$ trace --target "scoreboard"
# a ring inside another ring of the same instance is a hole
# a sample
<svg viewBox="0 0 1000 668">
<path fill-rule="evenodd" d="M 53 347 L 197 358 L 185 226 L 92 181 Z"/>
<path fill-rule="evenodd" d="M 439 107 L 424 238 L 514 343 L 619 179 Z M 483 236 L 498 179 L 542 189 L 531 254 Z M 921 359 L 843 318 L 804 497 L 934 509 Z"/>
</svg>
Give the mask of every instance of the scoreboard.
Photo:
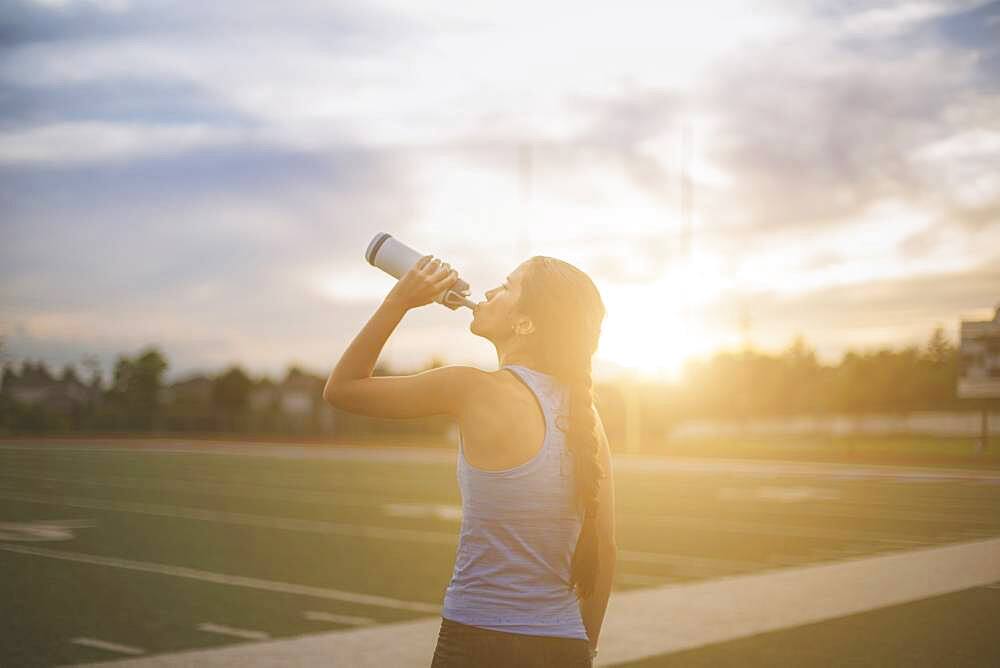
<svg viewBox="0 0 1000 668">
<path fill-rule="evenodd" d="M 960 327 L 960 360 L 957 394 L 959 398 L 979 399 L 1000 398 L 1000 307 L 998 307 L 992 321 L 962 321 Z"/>
</svg>

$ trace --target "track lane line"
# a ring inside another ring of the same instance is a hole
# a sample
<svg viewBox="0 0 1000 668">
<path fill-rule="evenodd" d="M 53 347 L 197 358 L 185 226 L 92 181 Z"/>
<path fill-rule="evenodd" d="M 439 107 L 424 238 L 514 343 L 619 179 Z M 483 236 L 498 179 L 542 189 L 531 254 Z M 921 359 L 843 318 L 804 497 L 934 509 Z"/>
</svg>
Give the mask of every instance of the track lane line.
<svg viewBox="0 0 1000 668">
<path fill-rule="evenodd" d="M 270 634 L 262 631 L 243 629 L 207 622 L 198 625 L 196 628 L 200 631 L 244 639 L 247 640 L 266 640 L 271 638 Z"/>
<path fill-rule="evenodd" d="M 374 624 L 375 620 L 368 617 L 364 617 L 331 613 L 322 611 L 306 611 L 303 615 L 304 618 L 311 621 L 319 621 L 358 626 L 364 626 Z"/>
<path fill-rule="evenodd" d="M 145 650 L 140 648 L 101 640 L 92 638 L 78 637 L 70 640 L 71 643 L 118 653 L 132 655 L 140 655 L 145 654 Z"/>
<path fill-rule="evenodd" d="M 441 608 L 437 605 L 319 587 L 227 574 L 184 567 L 67 551 L 7 544 L 0 544 L 0 550 L 31 555 L 176 577 L 287 594 L 293 594 L 379 607 L 434 614 L 440 613 Z"/>
<path fill-rule="evenodd" d="M 22 493 L 0 492 L 0 499 L 88 509 L 131 513 L 256 527 L 394 540 L 407 540 L 418 542 L 451 545 L 457 545 L 458 537 L 456 533 L 399 528 L 384 527 L 276 517 L 155 504 L 114 501 L 81 497 L 64 497 Z"/>
<path fill-rule="evenodd" d="M 456 545 L 459 537 L 454 533 L 426 530 L 383 527 L 277 517 L 134 502 L 120 502 L 82 497 L 41 495 L 37 494 L 0 491 L 0 499 L 90 509 L 105 510 L 269 528 L 357 536 L 370 538 Z M 728 521 L 707 521 L 690 518 L 662 518 L 649 521 L 652 526 L 697 530 L 721 531 L 731 533 L 815 538 L 852 541 L 863 540 L 893 546 L 920 546 L 932 544 L 931 540 L 899 537 L 888 537 L 880 533 L 861 530 L 851 531 L 802 527 L 785 527 L 752 522 Z"/>
</svg>

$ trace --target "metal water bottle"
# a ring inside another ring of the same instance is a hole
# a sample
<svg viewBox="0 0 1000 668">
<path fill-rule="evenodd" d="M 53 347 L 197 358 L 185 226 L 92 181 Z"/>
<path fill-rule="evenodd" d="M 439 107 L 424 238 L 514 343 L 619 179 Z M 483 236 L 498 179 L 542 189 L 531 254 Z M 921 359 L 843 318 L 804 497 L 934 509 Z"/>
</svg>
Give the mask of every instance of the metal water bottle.
<svg viewBox="0 0 1000 668">
<path fill-rule="evenodd" d="M 372 265 L 399 279 L 416 264 L 419 259 L 425 255 L 406 245 L 385 232 L 377 234 L 369 244 L 365 254 L 366 260 Z M 453 310 L 461 306 L 473 309 L 476 303 L 466 297 L 470 286 L 464 281 L 459 278 L 451 288 L 444 291 L 433 300 Z"/>
</svg>

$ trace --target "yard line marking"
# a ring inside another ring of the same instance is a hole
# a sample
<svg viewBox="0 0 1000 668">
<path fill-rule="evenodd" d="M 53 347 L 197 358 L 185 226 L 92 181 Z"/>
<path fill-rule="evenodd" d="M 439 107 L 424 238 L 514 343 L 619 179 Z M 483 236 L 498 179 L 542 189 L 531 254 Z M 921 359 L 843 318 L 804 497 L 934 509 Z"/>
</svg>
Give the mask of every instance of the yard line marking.
<svg viewBox="0 0 1000 668">
<path fill-rule="evenodd" d="M 261 443 L 248 445 L 244 442 L 202 441 L 179 441 L 172 443 L 138 440 L 118 446 L 56 445 L 32 445 L 0 444 L 0 451 L 30 451 L 34 453 L 55 452 L 68 452 L 130 454 L 174 454 L 221 455 L 272 458 L 294 460 L 310 460 L 442 464 L 454 464 L 457 448 L 424 447 L 404 444 L 393 446 L 304 446 L 299 444 Z"/>
<path fill-rule="evenodd" d="M 455 533 L 415 529 L 380 527 L 257 515 L 134 502 L 119 502 L 81 497 L 57 496 L 11 492 L 0 492 L 0 499 L 91 509 L 115 511 L 277 529 L 393 540 L 409 540 L 417 542 L 452 545 L 458 544 L 458 537 Z M 927 545 L 931 541 L 905 538 L 890 538 L 874 532 L 786 527 L 749 522 L 715 520 L 707 522 L 692 518 L 651 517 L 647 524 L 676 528 L 699 529 L 737 533 L 838 539 L 843 540 L 864 540 L 891 545 Z"/>
<path fill-rule="evenodd" d="M 666 577 L 648 576 L 644 575 L 621 573 L 615 574 L 619 580 L 624 583 L 629 584 L 660 586 L 670 583 L 671 579 Z"/>
<path fill-rule="evenodd" d="M 371 618 L 329 613 L 321 611 L 307 611 L 303 614 L 305 619 L 313 621 L 321 621 L 360 626 L 374 624 L 375 620 Z"/>
<path fill-rule="evenodd" d="M 0 492 L 0 499 L 5 499 L 25 502 L 132 513 L 277 529 L 394 540 L 409 540 L 417 542 L 452 545 L 458 544 L 458 536 L 453 533 L 400 528 L 379 527 L 290 518 L 275 517 L 154 504 L 112 501 L 79 497 L 64 497 L 22 493 Z"/>
<path fill-rule="evenodd" d="M 198 630 L 206 632 L 219 634 L 251 640 L 265 640 L 271 638 L 267 632 L 243 629 L 210 623 L 202 623 L 197 626 Z"/>
<path fill-rule="evenodd" d="M 22 522 L 0 522 L 0 541 L 34 542 L 71 540 L 75 537 L 73 529 L 93 527 L 97 525 L 93 520 L 85 519 L 53 520 L 37 520 Z"/>
<path fill-rule="evenodd" d="M 784 478 L 795 476 L 828 478 L 922 480 L 934 479 L 943 481 L 956 480 L 989 480 L 1000 481 L 1000 470 L 987 471 L 969 468 L 938 468 L 898 465 L 856 464 L 833 462 L 808 462 L 789 460 L 771 460 L 728 458 L 703 458 L 616 454 L 613 458 L 615 472 L 647 474 L 652 473 L 733 473 Z"/>
<path fill-rule="evenodd" d="M 146 562 L 67 551 L 10 545 L 0 545 L 0 549 L 13 552 L 146 572 L 222 584 L 283 593 L 288 593 L 373 606 L 437 614 L 441 611 L 441 606 L 420 602 L 407 601 L 388 597 L 363 594 L 332 589 L 221 573 L 165 564 Z"/>
<path fill-rule="evenodd" d="M 927 545 L 929 541 L 919 539 L 888 537 L 880 533 L 862 530 L 841 530 L 830 528 L 796 527 L 784 525 L 734 520 L 710 519 L 675 516 L 646 516 L 641 523 L 647 526 L 667 527 L 677 529 L 702 529 L 734 533 L 761 534 L 781 536 L 849 540 L 865 540 L 894 545 Z M 638 516 L 633 515 L 622 523 L 636 524 Z"/>
<path fill-rule="evenodd" d="M 373 508 L 385 499 L 380 492 L 373 492 L 366 494 L 316 490 L 292 490 L 284 491 L 279 487 L 234 481 L 176 480 L 165 480 L 149 477 L 126 477 L 106 476 L 99 479 L 83 479 L 72 477 L 30 475 L 23 473 L 13 473 L 9 470 L 0 473 L 0 478 L 104 487 L 128 489 L 159 489 L 175 491 L 195 491 L 223 497 L 265 499 L 314 503 L 322 503 L 329 502 L 334 505 L 353 505 Z M 222 491 L 227 487 L 244 487 L 251 488 L 251 492 Z"/>
<path fill-rule="evenodd" d="M 728 577 L 721 579 L 612 593 L 601 637 L 601 665 L 608 666 L 821 621 L 998 582 L 1000 578 L 1000 538 L 814 566 L 798 567 L 781 571 Z M 266 642 L 93 664 L 88 668 L 185 668 L 193 664 L 203 668 L 223 668 L 238 665 L 317 665 L 392 666 L 396 668 L 425 668 L 432 657 L 441 619 L 436 617 Z"/>
<path fill-rule="evenodd" d="M 427 503 L 411 503 L 381 503 L 383 514 L 394 517 L 429 518 L 451 521 L 462 521 L 462 509 L 460 505 Z"/>
<path fill-rule="evenodd" d="M 104 453 L 221 455 L 308 460 L 443 464 L 454 465 L 456 448 L 440 448 L 401 444 L 397 446 L 325 446 L 272 443 L 245 444 L 240 442 L 183 440 L 168 442 L 149 440 L 135 440 L 119 446 L 53 445 L 20 445 L 16 443 L 0 443 L 0 451 L 63 452 L 97 452 Z M 900 465 L 856 464 L 829 462 L 806 462 L 791 460 L 763 460 L 732 458 L 708 458 L 616 454 L 612 455 L 615 471 L 628 474 L 669 473 L 737 473 L 775 477 L 794 475 L 809 477 L 917 480 L 979 480 L 1000 482 L 1000 470 L 988 471 L 969 468 L 936 468 Z"/>
<path fill-rule="evenodd" d="M 100 640 L 91 638 L 79 637 L 69 640 L 75 644 L 96 648 L 124 654 L 135 655 L 140 655 L 146 653 L 143 649 L 134 647 Z"/>
<path fill-rule="evenodd" d="M 219 497 L 265 499 L 372 508 L 380 504 L 386 515 L 417 518 L 426 517 L 456 521 L 461 520 L 461 506 L 447 504 L 426 504 L 407 502 L 388 503 L 379 491 L 366 494 L 316 490 L 282 491 L 286 488 L 231 481 L 216 482 L 199 480 L 162 480 L 146 477 L 103 477 L 99 480 L 83 480 L 71 477 L 28 475 L 7 470 L 0 473 L 0 478 L 53 482 L 91 486 L 133 489 L 149 489 L 154 488 L 185 491 L 199 491 Z M 994 517 L 972 517 L 955 512 L 933 513 L 886 509 L 879 509 L 877 515 L 880 519 L 907 521 L 940 521 L 952 524 L 995 527 L 997 523 Z M 797 510 L 797 515 L 805 514 L 818 521 L 830 518 L 872 518 L 870 508 L 857 512 L 827 504 L 820 510 Z M 649 519 L 670 519 L 679 516 L 662 514 L 653 516 L 619 512 L 616 520 L 621 524 L 636 523 L 641 524 Z M 223 490 L 227 487 L 251 487 L 253 492 L 245 493 Z M 980 536 L 991 536 L 995 532 L 983 531 Z M 689 522 L 693 518 L 681 517 Z M 837 504 L 848 504 L 846 500 Z M 0 482 L 0 487 L 8 486 Z"/>
<path fill-rule="evenodd" d="M 721 559 L 668 553 L 646 552 L 640 551 L 618 550 L 617 555 L 618 560 L 642 563 L 649 563 L 662 564 L 676 567 L 697 569 L 702 568 L 712 572 L 725 571 L 734 571 L 757 570 L 770 567 L 770 564 L 757 562 Z"/>
</svg>

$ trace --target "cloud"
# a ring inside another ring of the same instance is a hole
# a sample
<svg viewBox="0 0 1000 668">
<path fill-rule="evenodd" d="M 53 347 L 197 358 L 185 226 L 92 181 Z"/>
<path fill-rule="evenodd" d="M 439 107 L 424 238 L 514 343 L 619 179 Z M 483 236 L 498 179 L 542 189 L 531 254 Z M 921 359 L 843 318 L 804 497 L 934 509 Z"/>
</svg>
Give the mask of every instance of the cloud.
<svg viewBox="0 0 1000 668">
<path fill-rule="evenodd" d="M 990 260 L 969 270 L 867 281 L 845 285 L 835 285 L 801 294 L 784 296 L 766 292 L 733 293 L 705 308 L 704 316 L 709 327 L 736 329 L 739 316 L 745 312 L 751 320 L 751 339 L 760 347 L 773 350 L 775 342 L 788 342 L 797 334 L 802 334 L 828 360 L 832 360 L 847 347 L 857 350 L 878 347 L 897 347 L 905 343 L 922 343 L 935 326 L 941 325 L 957 341 L 958 321 L 1000 305 L 1000 255 L 994 254 Z"/>
<path fill-rule="evenodd" d="M 531 253 L 561 256 L 622 290 L 650 284 L 689 257 L 719 269 L 704 299 L 725 309 L 757 289 L 768 336 L 779 340 L 804 322 L 798 314 L 840 313 L 823 345 L 879 329 L 912 335 L 891 313 L 929 289 L 918 276 L 936 276 L 958 289 L 959 277 L 973 271 L 967 299 L 984 299 L 976 272 L 998 242 L 1000 101 L 993 3 L 769 3 L 770 13 L 732 2 L 642 11 L 499 3 L 476 12 L 442 3 L 294 4 L 52 1 L 0 4 L 0 196 L 4 243 L 0 251 L 0 316 L 17 352 L 73 356 L 84 346 L 127 347 L 157 335 L 185 367 L 240 353 L 249 362 L 274 365 L 291 353 L 318 360 L 347 343 L 386 284 L 360 261 L 360 251 L 375 232 L 390 231 L 419 248 L 459 262 L 478 294 Z M 418 314 L 389 350 L 406 358 L 443 344 L 457 317 L 441 309 Z M 681 216 L 682 135 L 691 136 L 692 226 Z M 459 337 L 447 346 L 456 355 L 485 360 L 492 352 L 480 341 Z M 886 294 L 879 326 L 847 295 Z M 550 27 L 568 15 L 556 44 Z"/>
<path fill-rule="evenodd" d="M 321 156 L 265 147 L 212 149 L 130 162 L 27 170 L 8 167 L 0 172 L 0 196 L 7 202 L 0 262 L 0 325 L 13 356 L 75 361 L 84 352 L 128 351 L 148 342 L 162 345 L 180 370 L 213 363 L 213 359 L 238 360 L 277 371 L 290 360 L 316 362 L 317 352 L 348 343 L 364 311 L 374 308 L 374 302 L 337 301 L 323 295 L 318 277 L 337 273 L 340 266 L 363 266 L 363 249 L 373 234 L 386 228 L 406 234 L 408 202 L 414 197 L 394 157 L 353 147 Z"/>
</svg>

